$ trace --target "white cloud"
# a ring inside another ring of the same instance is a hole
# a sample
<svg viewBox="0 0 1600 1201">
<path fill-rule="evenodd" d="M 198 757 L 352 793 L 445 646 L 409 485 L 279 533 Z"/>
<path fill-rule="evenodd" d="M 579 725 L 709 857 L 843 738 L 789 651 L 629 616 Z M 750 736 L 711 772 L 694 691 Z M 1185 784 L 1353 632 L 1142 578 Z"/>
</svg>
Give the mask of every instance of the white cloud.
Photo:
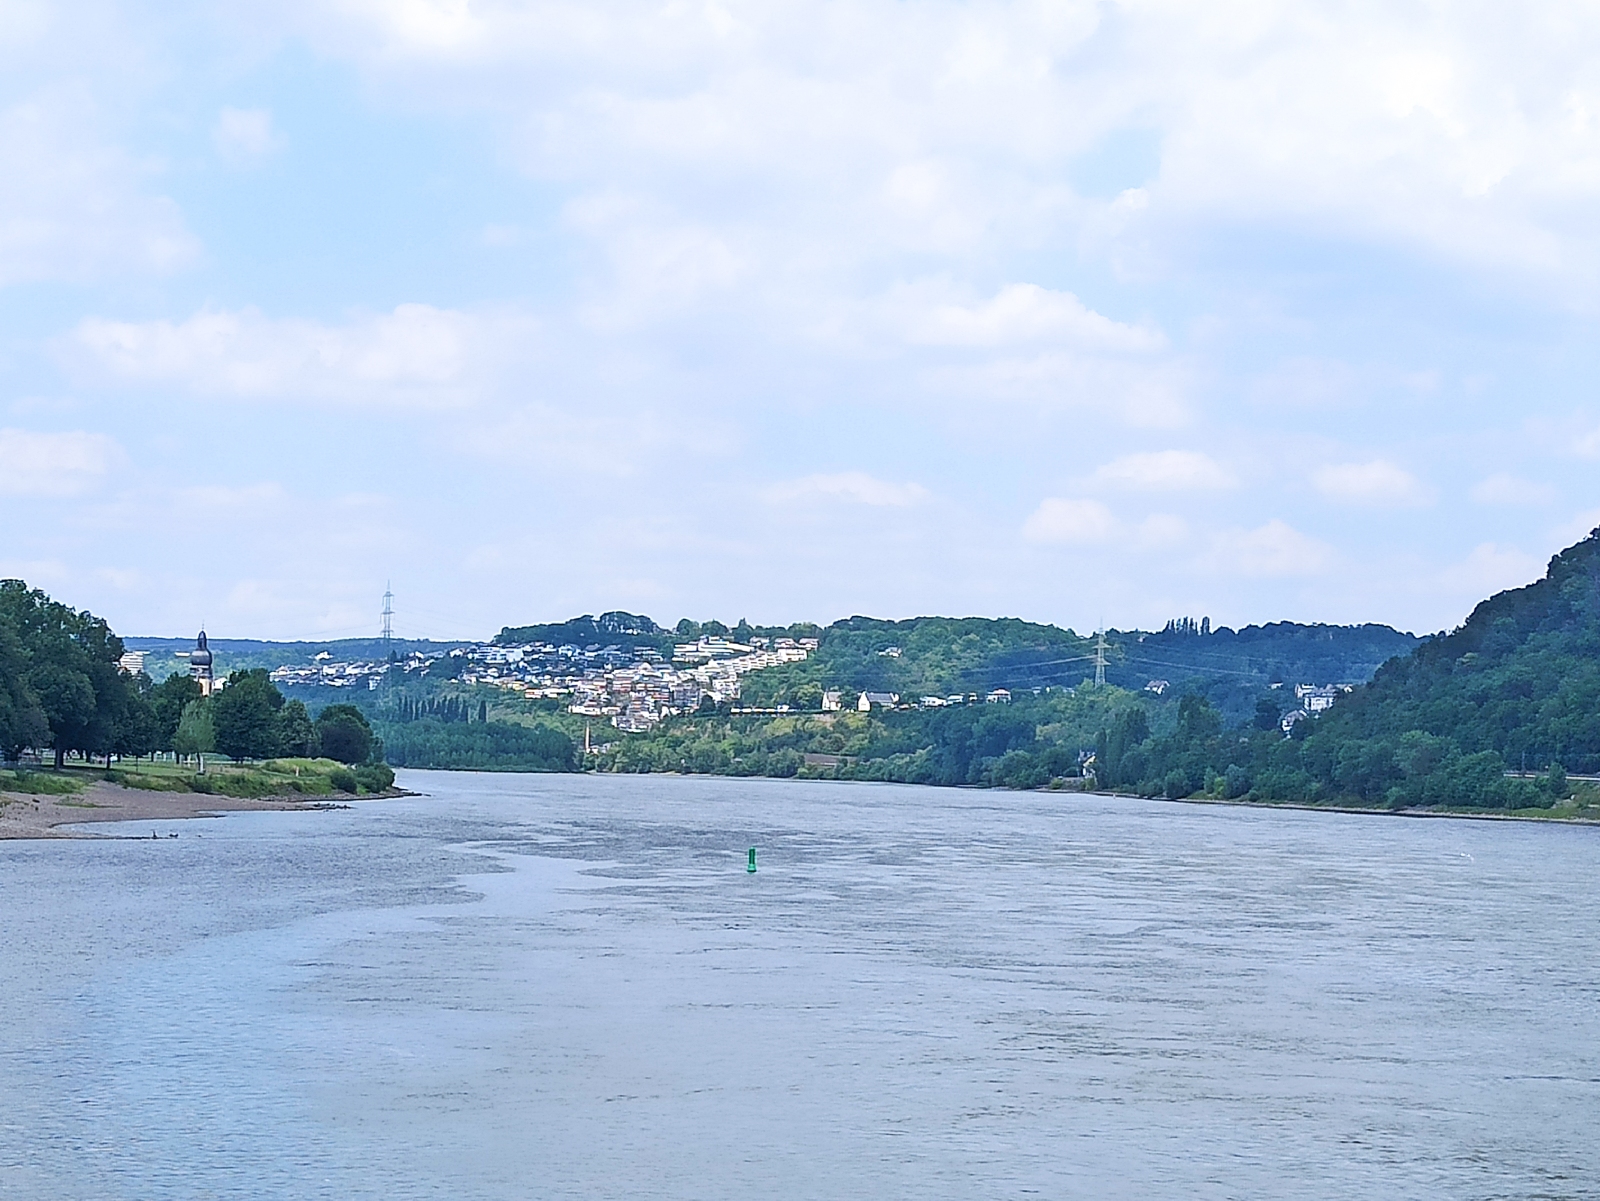
<svg viewBox="0 0 1600 1201">
<path fill-rule="evenodd" d="M 238 109 L 225 106 L 220 112 L 213 128 L 213 143 L 218 153 L 225 161 L 237 166 L 255 165 L 284 147 L 286 140 L 274 127 L 272 113 L 267 109 Z"/>
<path fill-rule="evenodd" d="M 1255 529 L 1223 532 L 1215 540 L 1213 552 L 1215 562 L 1224 569 L 1252 577 L 1310 576 L 1323 572 L 1332 561 L 1332 551 L 1328 546 L 1296 530 L 1281 520 L 1275 519 Z"/>
<path fill-rule="evenodd" d="M 774 486 L 764 492 L 764 498 L 774 502 L 788 502 L 812 500 L 832 500 L 878 507 L 903 508 L 919 504 L 929 499 L 928 490 L 915 483 L 894 483 L 878 479 L 859 470 L 833 474 L 817 474 Z"/>
<path fill-rule="evenodd" d="M 584 196 L 568 205 L 565 215 L 570 227 L 595 239 L 601 245 L 610 272 L 593 280 L 583 315 L 597 327 L 615 329 L 656 319 L 681 319 L 686 311 L 702 301 L 724 296 L 752 278 L 762 258 L 762 248 L 745 232 L 700 221 L 686 220 L 662 206 L 608 189 Z"/>
<path fill-rule="evenodd" d="M 943 300 L 929 294 L 943 289 L 928 285 L 898 287 L 888 300 L 889 307 L 903 312 L 910 342 L 946 346 L 997 347 L 1036 342 L 1056 342 L 1106 351 L 1143 354 L 1165 349 L 1166 341 L 1159 331 L 1114 321 L 1088 308 L 1070 292 L 1053 291 L 1031 284 L 1010 284 L 992 298 L 972 305 Z"/>
<path fill-rule="evenodd" d="M 974 365 L 929 368 L 921 378 L 935 390 L 985 404 L 1004 402 L 1032 406 L 1047 412 L 1072 411 L 1087 413 L 1133 427 L 1163 429 L 1185 425 L 1191 413 L 1186 396 L 1188 382 L 1182 370 L 1170 364 L 1130 362 L 1092 355 L 1054 351 L 1026 357 L 1003 356 Z"/>
<path fill-rule="evenodd" d="M 693 177 L 760 185 L 737 192 L 779 217 L 795 248 L 809 250 L 823 212 L 858 259 L 892 247 L 950 251 L 989 242 L 1027 249 L 1045 229 L 1096 230 L 1118 203 L 1082 199 L 1067 182 L 1072 159 L 1128 129 L 1153 130 L 1161 147 L 1158 177 L 1125 181 L 1148 202 L 1132 220 L 1182 237 L 1203 219 L 1270 222 L 1415 245 L 1467 262 L 1586 278 L 1598 259 L 1585 208 L 1600 192 L 1600 97 L 1590 71 L 1600 23 L 1590 5 L 1559 4 L 1546 21 L 1516 21 L 1508 10 L 1438 6 L 1364 9 L 1358 17 L 1331 3 L 1105 6 L 1087 3 L 999 6 L 777 3 L 753 6 L 573 4 L 474 6 L 463 0 L 349 1 L 291 6 L 323 49 L 354 58 L 388 87 L 522 113 L 524 159 L 532 173 L 568 179 L 657 176 L 666 191 L 690 193 Z"/>
<path fill-rule="evenodd" d="M 134 384 L 175 384 L 204 395 L 377 401 L 437 405 L 469 402 L 484 377 L 516 354 L 533 330 L 524 319 L 487 317 L 419 304 L 404 304 L 390 313 L 359 317 L 340 327 L 294 319 L 270 319 L 256 310 L 202 311 L 185 321 L 119 322 L 95 317 L 82 321 L 66 344 L 65 353 L 74 365 Z"/>
<path fill-rule="evenodd" d="M 1505 473 L 1497 473 L 1486 478 L 1472 488 L 1472 498 L 1482 504 L 1502 506 L 1541 505 L 1551 503 L 1555 498 L 1555 490 L 1550 485 L 1533 482 Z"/>
<path fill-rule="evenodd" d="M 9 428 L 0 430 L 0 495 L 59 498 L 80 495 L 96 486 L 122 454 L 117 444 L 104 435 L 86 432 L 44 433 Z"/>
<path fill-rule="evenodd" d="M 1433 494 L 1406 470 L 1386 460 L 1375 460 L 1370 462 L 1329 465 L 1318 469 L 1312 476 L 1316 488 L 1326 496 L 1342 502 L 1383 507 L 1415 506 L 1430 503 Z"/>
<path fill-rule="evenodd" d="M 1149 516 L 1137 526 L 1137 536 L 1141 545 L 1150 549 L 1158 549 L 1180 545 L 1191 534 L 1189 523 L 1178 515 L 1157 513 Z"/>
<path fill-rule="evenodd" d="M 1581 436 L 1572 443 L 1572 451 L 1580 457 L 1592 459 L 1600 457 L 1600 427 L 1593 431 Z"/>
<path fill-rule="evenodd" d="M 1079 545 L 1107 542 L 1118 533 L 1119 525 L 1111 511 L 1098 501 L 1074 498 L 1046 498 L 1026 520 L 1022 530 L 1024 538 L 1032 542 L 1044 544 Z"/>
<path fill-rule="evenodd" d="M 1231 474 L 1205 454 L 1192 451 L 1170 450 L 1159 452 L 1137 453 L 1121 457 L 1101 466 L 1089 478 L 1090 484 L 1121 486 L 1147 491 L 1193 491 L 1226 489 L 1235 486 L 1237 482 Z"/>
<path fill-rule="evenodd" d="M 199 248 L 172 201 L 145 191 L 146 168 L 102 139 L 91 105 L 50 94 L 0 110 L 0 258 L 0 286 L 37 281 L 87 282 L 119 273 L 167 273 L 190 264 Z"/>
</svg>

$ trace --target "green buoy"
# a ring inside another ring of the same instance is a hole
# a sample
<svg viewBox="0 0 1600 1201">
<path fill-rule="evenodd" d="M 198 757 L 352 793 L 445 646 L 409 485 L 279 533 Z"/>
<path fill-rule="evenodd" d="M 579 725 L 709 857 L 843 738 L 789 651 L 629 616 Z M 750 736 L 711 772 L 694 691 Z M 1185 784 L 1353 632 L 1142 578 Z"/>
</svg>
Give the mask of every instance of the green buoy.
<svg viewBox="0 0 1600 1201">
<path fill-rule="evenodd" d="M 748 853 L 748 860 L 747 873 L 755 873 L 757 870 L 757 848 L 751 847 Z"/>
</svg>

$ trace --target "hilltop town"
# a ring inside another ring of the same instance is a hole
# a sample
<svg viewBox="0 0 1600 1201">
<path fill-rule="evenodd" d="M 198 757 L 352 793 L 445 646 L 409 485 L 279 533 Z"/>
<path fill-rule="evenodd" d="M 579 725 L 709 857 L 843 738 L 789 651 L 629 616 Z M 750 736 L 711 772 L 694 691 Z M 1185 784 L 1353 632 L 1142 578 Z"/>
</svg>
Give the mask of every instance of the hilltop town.
<svg viewBox="0 0 1600 1201">
<path fill-rule="evenodd" d="M 608 718 L 620 731 L 637 732 L 651 728 L 667 717 L 693 711 L 706 702 L 729 706 L 741 697 L 741 677 L 763 669 L 804 661 L 820 644 L 816 638 L 754 636 L 744 644 L 719 635 L 703 635 L 692 641 L 673 644 L 670 661 L 659 649 L 623 643 L 557 644 L 539 640 L 508 644 L 497 641 L 470 644 L 442 652 L 414 651 L 394 661 L 339 662 L 324 650 L 310 666 L 282 666 L 269 673 L 279 687 L 377 688 L 386 680 L 437 677 L 454 679 L 467 686 L 485 685 L 528 700 L 561 700 L 570 713 Z"/>
</svg>

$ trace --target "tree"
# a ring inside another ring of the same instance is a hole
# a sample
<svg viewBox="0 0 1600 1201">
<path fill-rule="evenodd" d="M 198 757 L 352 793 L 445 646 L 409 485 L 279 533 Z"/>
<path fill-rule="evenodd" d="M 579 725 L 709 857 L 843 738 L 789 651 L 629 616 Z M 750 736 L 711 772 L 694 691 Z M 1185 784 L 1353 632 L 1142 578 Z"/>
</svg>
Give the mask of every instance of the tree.
<svg viewBox="0 0 1600 1201">
<path fill-rule="evenodd" d="M 234 759 L 262 759 L 278 754 L 280 729 L 277 712 L 284 706 L 284 699 L 264 668 L 230 673 L 226 687 L 212 697 L 212 710 L 218 750 Z"/>
<path fill-rule="evenodd" d="M 141 757 L 163 748 L 162 729 L 151 700 L 154 693 L 154 687 L 149 677 L 143 671 L 127 679 L 127 699 L 115 723 L 112 750 L 119 755 Z"/>
<path fill-rule="evenodd" d="M 1272 698 L 1264 697 L 1257 701 L 1253 723 L 1254 728 L 1258 730 L 1267 731 L 1278 728 L 1281 718 L 1278 704 Z"/>
<path fill-rule="evenodd" d="M 11 697 L 15 709 L 17 696 L 36 698 L 38 711 L 43 715 L 58 767 L 68 751 L 111 752 L 116 740 L 117 726 L 132 701 L 133 689 L 129 677 L 117 667 L 124 647 L 103 619 L 53 601 L 44 593 L 16 579 L 0 581 L 0 619 L 16 636 L 15 654 L 0 689 Z"/>
<path fill-rule="evenodd" d="M 290 699 L 277 714 L 279 754 L 296 757 L 313 758 L 320 756 L 320 739 L 303 702 Z"/>
<path fill-rule="evenodd" d="M 1133 753 L 1149 738 L 1148 720 L 1144 708 L 1134 707 L 1120 713 L 1109 730 L 1102 731 L 1097 741 L 1095 768 L 1097 783 L 1110 787 L 1136 783 L 1139 775 L 1138 770 L 1126 770 L 1133 765 L 1124 762 L 1135 757 Z"/>
<path fill-rule="evenodd" d="M 173 739 L 184 711 L 189 704 L 202 698 L 199 682 L 187 674 L 174 672 L 150 692 L 150 702 L 157 728 L 156 745 L 158 749 L 173 749 Z"/>
<path fill-rule="evenodd" d="M 216 751 L 215 729 L 208 699 L 201 699 L 190 702 L 183 712 L 172 740 L 173 750 L 183 756 L 194 755 L 198 757 L 200 774 L 205 772 L 204 754 Z"/>
<path fill-rule="evenodd" d="M 96 699 L 94 689 L 87 673 L 59 662 L 44 662 L 29 674 L 29 683 L 38 697 L 46 719 L 55 756 L 55 766 L 61 768 L 68 749 L 83 749 L 91 739 L 96 713 Z"/>
<path fill-rule="evenodd" d="M 49 736 L 49 724 L 38 698 L 27 681 L 27 656 L 14 622 L 0 614 L 0 752 L 7 761 L 16 761 L 26 747 L 42 745 Z"/>
<path fill-rule="evenodd" d="M 365 763 L 373 757 L 374 739 L 369 723 L 363 714 L 354 705 L 336 704 L 325 707 L 316 719 L 315 728 L 321 744 L 322 753 L 326 756 L 347 764 Z"/>
</svg>

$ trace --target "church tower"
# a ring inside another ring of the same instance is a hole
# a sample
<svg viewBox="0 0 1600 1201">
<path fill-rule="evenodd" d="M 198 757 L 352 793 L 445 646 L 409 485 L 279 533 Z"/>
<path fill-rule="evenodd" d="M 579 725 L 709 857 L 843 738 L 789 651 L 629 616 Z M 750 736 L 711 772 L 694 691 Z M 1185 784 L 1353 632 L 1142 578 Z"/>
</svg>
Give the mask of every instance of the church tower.
<svg viewBox="0 0 1600 1201">
<path fill-rule="evenodd" d="M 206 633 L 202 629 L 198 636 L 196 649 L 190 652 L 189 656 L 191 677 L 198 682 L 203 698 L 212 695 L 214 685 L 212 653 L 208 649 Z"/>
</svg>

